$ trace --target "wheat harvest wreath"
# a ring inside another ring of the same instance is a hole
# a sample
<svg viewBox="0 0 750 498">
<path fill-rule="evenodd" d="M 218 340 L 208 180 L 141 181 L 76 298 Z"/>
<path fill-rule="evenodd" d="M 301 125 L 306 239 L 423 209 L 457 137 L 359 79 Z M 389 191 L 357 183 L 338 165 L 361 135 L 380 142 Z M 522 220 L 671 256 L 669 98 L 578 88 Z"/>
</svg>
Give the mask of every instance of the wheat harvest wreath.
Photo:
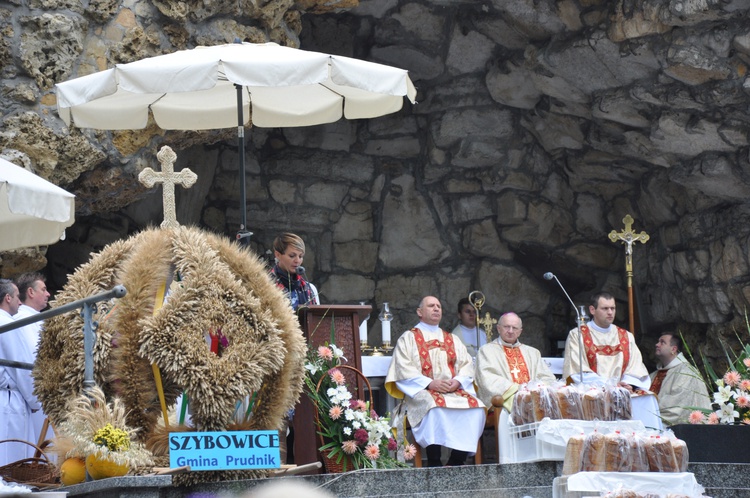
<svg viewBox="0 0 750 498">
<path fill-rule="evenodd" d="M 170 407 L 183 392 L 190 402 L 193 427 L 173 427 L 169 430 L 275 430 L 281 428 L 285 414 L 295 405 L 302 390 L 306 344 L 293 311 L 271 280 L 265 265 L 256 255 L 224 238 L 192 227 L 150 229 L 106 247 L 70 276 L 67 284 L 51 304 L 53 308 L 106 290 L 119 283 L 129 291 L 123 299 L 100 306 L 93 319 L 98 323 L 94 353 L 94 378 L 108 398 L 117 396 L 127 409 L 127 425 L 137 430 L 137 439 L 151 451 L 158 466 L 168 462 L 166 437 L 152 364 L 160 370 L 166 403 Z M 65 423 L 68 403 L 81 395 L 84 375 L 83 324 L 80 313 L 72 312 L 49 319 L 40 343 L 34 376 L 37 396 L 54 425 Z M 175 476 L 175 484 L 187 485 L 199 482 L 264 477 L 265 470 L 194 472 Z M 207 348 L 205 336 L 210 330 L 219 331 L 227 345 L 218 356 Z M 252 410 L 238 423 L 236 415 L 237 402 L 253 396 Z M 167 287 L 169 299 L 158 299 Z"/>
</svg>

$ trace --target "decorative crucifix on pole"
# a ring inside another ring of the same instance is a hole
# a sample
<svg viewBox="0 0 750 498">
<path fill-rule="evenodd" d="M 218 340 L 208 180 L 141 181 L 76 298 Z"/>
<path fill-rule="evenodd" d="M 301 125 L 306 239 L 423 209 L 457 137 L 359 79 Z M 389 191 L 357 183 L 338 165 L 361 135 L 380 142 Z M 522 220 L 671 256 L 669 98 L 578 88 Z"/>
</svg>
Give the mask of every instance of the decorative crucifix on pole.
<svg viewBox="0 0 750 498">
<path fill-rule="evenodd" d="M 625 244 L 625 266 L 627 279 L 629 310 L 629 323 L 630 331 L 635 335 L 633 292 L 633 288 L 632 284 L 633 278 L 633 264 L 632 266 L 633 246 L 633 242 L 640 242 L 644 244 L 649 240 L 649 236 L 644 230 L 637 234 L 632 230 L 633 218 L 628 214 L 622 220 L 625 226 L 622 232 L 617 232 L 613 229 L 609 234 L 609 239 L 615 243 L 619 241 Z"/>
<path fill-rule="evenodd" d="M 151 168 L 146 168 L 140 172 L 138 178 L 141 183 L 149 188 L 153 187 L 156 183 L 163 183 L 163 201 L 164 219 L 160 226 L 163 228 L 177 228 L 179 224 L 176 219 L 175 194 L 175 184 L 180 185 L 186 188 L 191 187 L 197 180 L 197 175 L 188 168 L 186 168 L 175 174 L 173 167 L 177 157 L 173 150 L 168 146 L 163 146 L 157 154 L 157 158 L 162 166 L 162 172 L 156 172 Z"/>
</svg>

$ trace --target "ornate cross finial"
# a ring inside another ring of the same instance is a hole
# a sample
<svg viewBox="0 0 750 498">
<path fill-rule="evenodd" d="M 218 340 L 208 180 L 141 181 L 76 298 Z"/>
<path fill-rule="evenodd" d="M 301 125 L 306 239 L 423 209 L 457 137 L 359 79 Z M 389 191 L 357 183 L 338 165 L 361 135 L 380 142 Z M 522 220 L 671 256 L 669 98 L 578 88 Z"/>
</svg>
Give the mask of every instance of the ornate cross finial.
<svg viewBox="0 0 750 498">
<path fill-rule="evenodd" d="M 644 230 L 637 234 L 632 230 L 633 218 L 628 214 L 622 220 L 625 226 L 622 232 L 617 232 L 613 229 L 609 234 L 609 239 L 613 242 L 622 241 L 626 246 L 626 271 L 632 272 L 632 246 L 634 242 L 640 242 L 644 244 L 649 240 L 649 236 Z"/>
<path fill-rule="evenodd" d="M 157 158 L 162 166 L 162 173 L 156 172 L 152 169 L 147 167 L 139 173 L 138 179 L 144 185 L 149 188 L 153 187 L 156 183 L 163 183 L 163 201 L 164 219 L 160 226 L 163 228 L 177 228 L 179 224 L 176 219 L 175 196 L 175 184 L 180 185 L 186 188 L 191 187 L 197 180 L 197 175 L 188 168 L 183 169 L 179 173 L 175 173 L 173 166 L 177 157 L 173 150 L 168 146 L 163 146 L 157 154 Z"/>
<path fill-rule="evenodd" d="M 486 312 L 485 317 L 480 319 L 481 318 L 477 317 L 477 324 L 481 326 L 484 330 L 487 338 L 487 342 L 490 342 L 491 334 L 492 336 L 493 325 L 497 323 L 497 319 L 492 318 L 489 312 Z"/>
</svg>

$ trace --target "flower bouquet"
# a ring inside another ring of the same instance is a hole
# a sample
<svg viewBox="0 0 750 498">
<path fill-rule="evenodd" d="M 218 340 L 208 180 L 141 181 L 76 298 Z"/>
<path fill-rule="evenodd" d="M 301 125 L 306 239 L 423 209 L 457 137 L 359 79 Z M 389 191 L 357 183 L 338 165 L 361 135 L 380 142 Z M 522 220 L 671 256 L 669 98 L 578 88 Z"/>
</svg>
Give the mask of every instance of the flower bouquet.
<svg viewBox="0 0 750 498">
<path fill-rule="evenodd" d="M 707 359 L 703 357 L 704 368 L 709 379 L 717 386 L 713 396 L 714 410 L 695 409 L 690 413 L 689 420 L 690 424 L 741 424 L 750 425 L 750 344 L 746 344 L 740 339 L 740 350 L 739 354 L 724 347 L 729 367 L 724 375 L 720 377 L 715 373 Z M 747 330 L 750 331 L 750 323 Z"/>
<path fill-rule="evenodd" d="M 334 462 L 341 466 L 340 471 L 365 468 L 391 468 L 405 466 L 401 461 L 413 458 L 416 451 L 413 445 L 403 445 L 400 449 L 393 437 L 388 417 L 379 417 L 371 407 L 371 402 L 366 402 L 360 399 L 354 399 L 346 383 L 345 370 L 352 370 L 366 381 L 365 377 L 357 369 L 340 363 L 347 360 L 343 356 L 343 351 L 331 343 L 309 352 L 306 364 L 306 392 L 316 408 L 316 419 L 322 443 L 319 449 L 325 457 L 327 465 Z M 331 470 L 340 470 L 327 466 Z"/>
<path fill-rule="evenodd" d="M 136 430 L 129 428 L 125 421 L 125 409 L 119 399 L 115 398 L 112 404 L 107 403 L 104 393 L 98 387 L 89 391 L 90 398 L 83 394 L 69 405 L 69 414 L 66 419 L 59 427 L 59 434 L 54 444 L 61 458 L 67 458 L 60 467 L 64 484 L 73 484 L 82 481 L 84 467 L 89 476 L 94 479 L 124 475 L 137 468 L 153 464 L 152 454 L 134 439 Z M 65 476 L 68 472 L 72 477 L 70 483 L 65 483 Z"/>
</svg>

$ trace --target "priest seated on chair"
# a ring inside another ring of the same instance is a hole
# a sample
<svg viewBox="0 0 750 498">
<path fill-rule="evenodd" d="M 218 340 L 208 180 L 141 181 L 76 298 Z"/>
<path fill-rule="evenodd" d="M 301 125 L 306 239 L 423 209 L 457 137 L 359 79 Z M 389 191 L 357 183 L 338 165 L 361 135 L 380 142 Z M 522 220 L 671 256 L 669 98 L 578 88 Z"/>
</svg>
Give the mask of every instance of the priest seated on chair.
<svg viewBox="0 0 750 498">
<path fill-rule="evenodd" d="M 394 398 L 401 399 L 416 443 L 426 449 L 428 466 L 442 466 L 441 456 L 442 446 L 452 449 L 446 465 L 464 465 L 468 455 L 476 451 L 477 443 L 483 432 L 486 417 L 483 403 L 477 397 L 473 386 L 474 368 L 472 359 L 459 339 L 439 326 L 442 316 L 442 305 L 436 297 L 428 296 L 423 298 L 416 311 L 420 321 L 415 327 L 401 335 L 393 351 L 393 357 L 386 379 L 386 389 Z"/>
<path fill-rule="evenodd" d="M 477 358 L 477 367 L 476 379 L 479 397 L 485 405 L 492 406 L 492 399 L 497 396 L 501 397 L 503 407 L 510 412 L 514 395 L 522 384 L 535 380 L 548 384 L 554 383 L 556 378 L 542 358 L 540 351 L 532 347 L 521 343 L 518 339 L 522 332 L 522 319 L 512 311 L 502 315 L 497 326 L 499 337 L 490 343 L 480 348 Z"/>
</svg>

